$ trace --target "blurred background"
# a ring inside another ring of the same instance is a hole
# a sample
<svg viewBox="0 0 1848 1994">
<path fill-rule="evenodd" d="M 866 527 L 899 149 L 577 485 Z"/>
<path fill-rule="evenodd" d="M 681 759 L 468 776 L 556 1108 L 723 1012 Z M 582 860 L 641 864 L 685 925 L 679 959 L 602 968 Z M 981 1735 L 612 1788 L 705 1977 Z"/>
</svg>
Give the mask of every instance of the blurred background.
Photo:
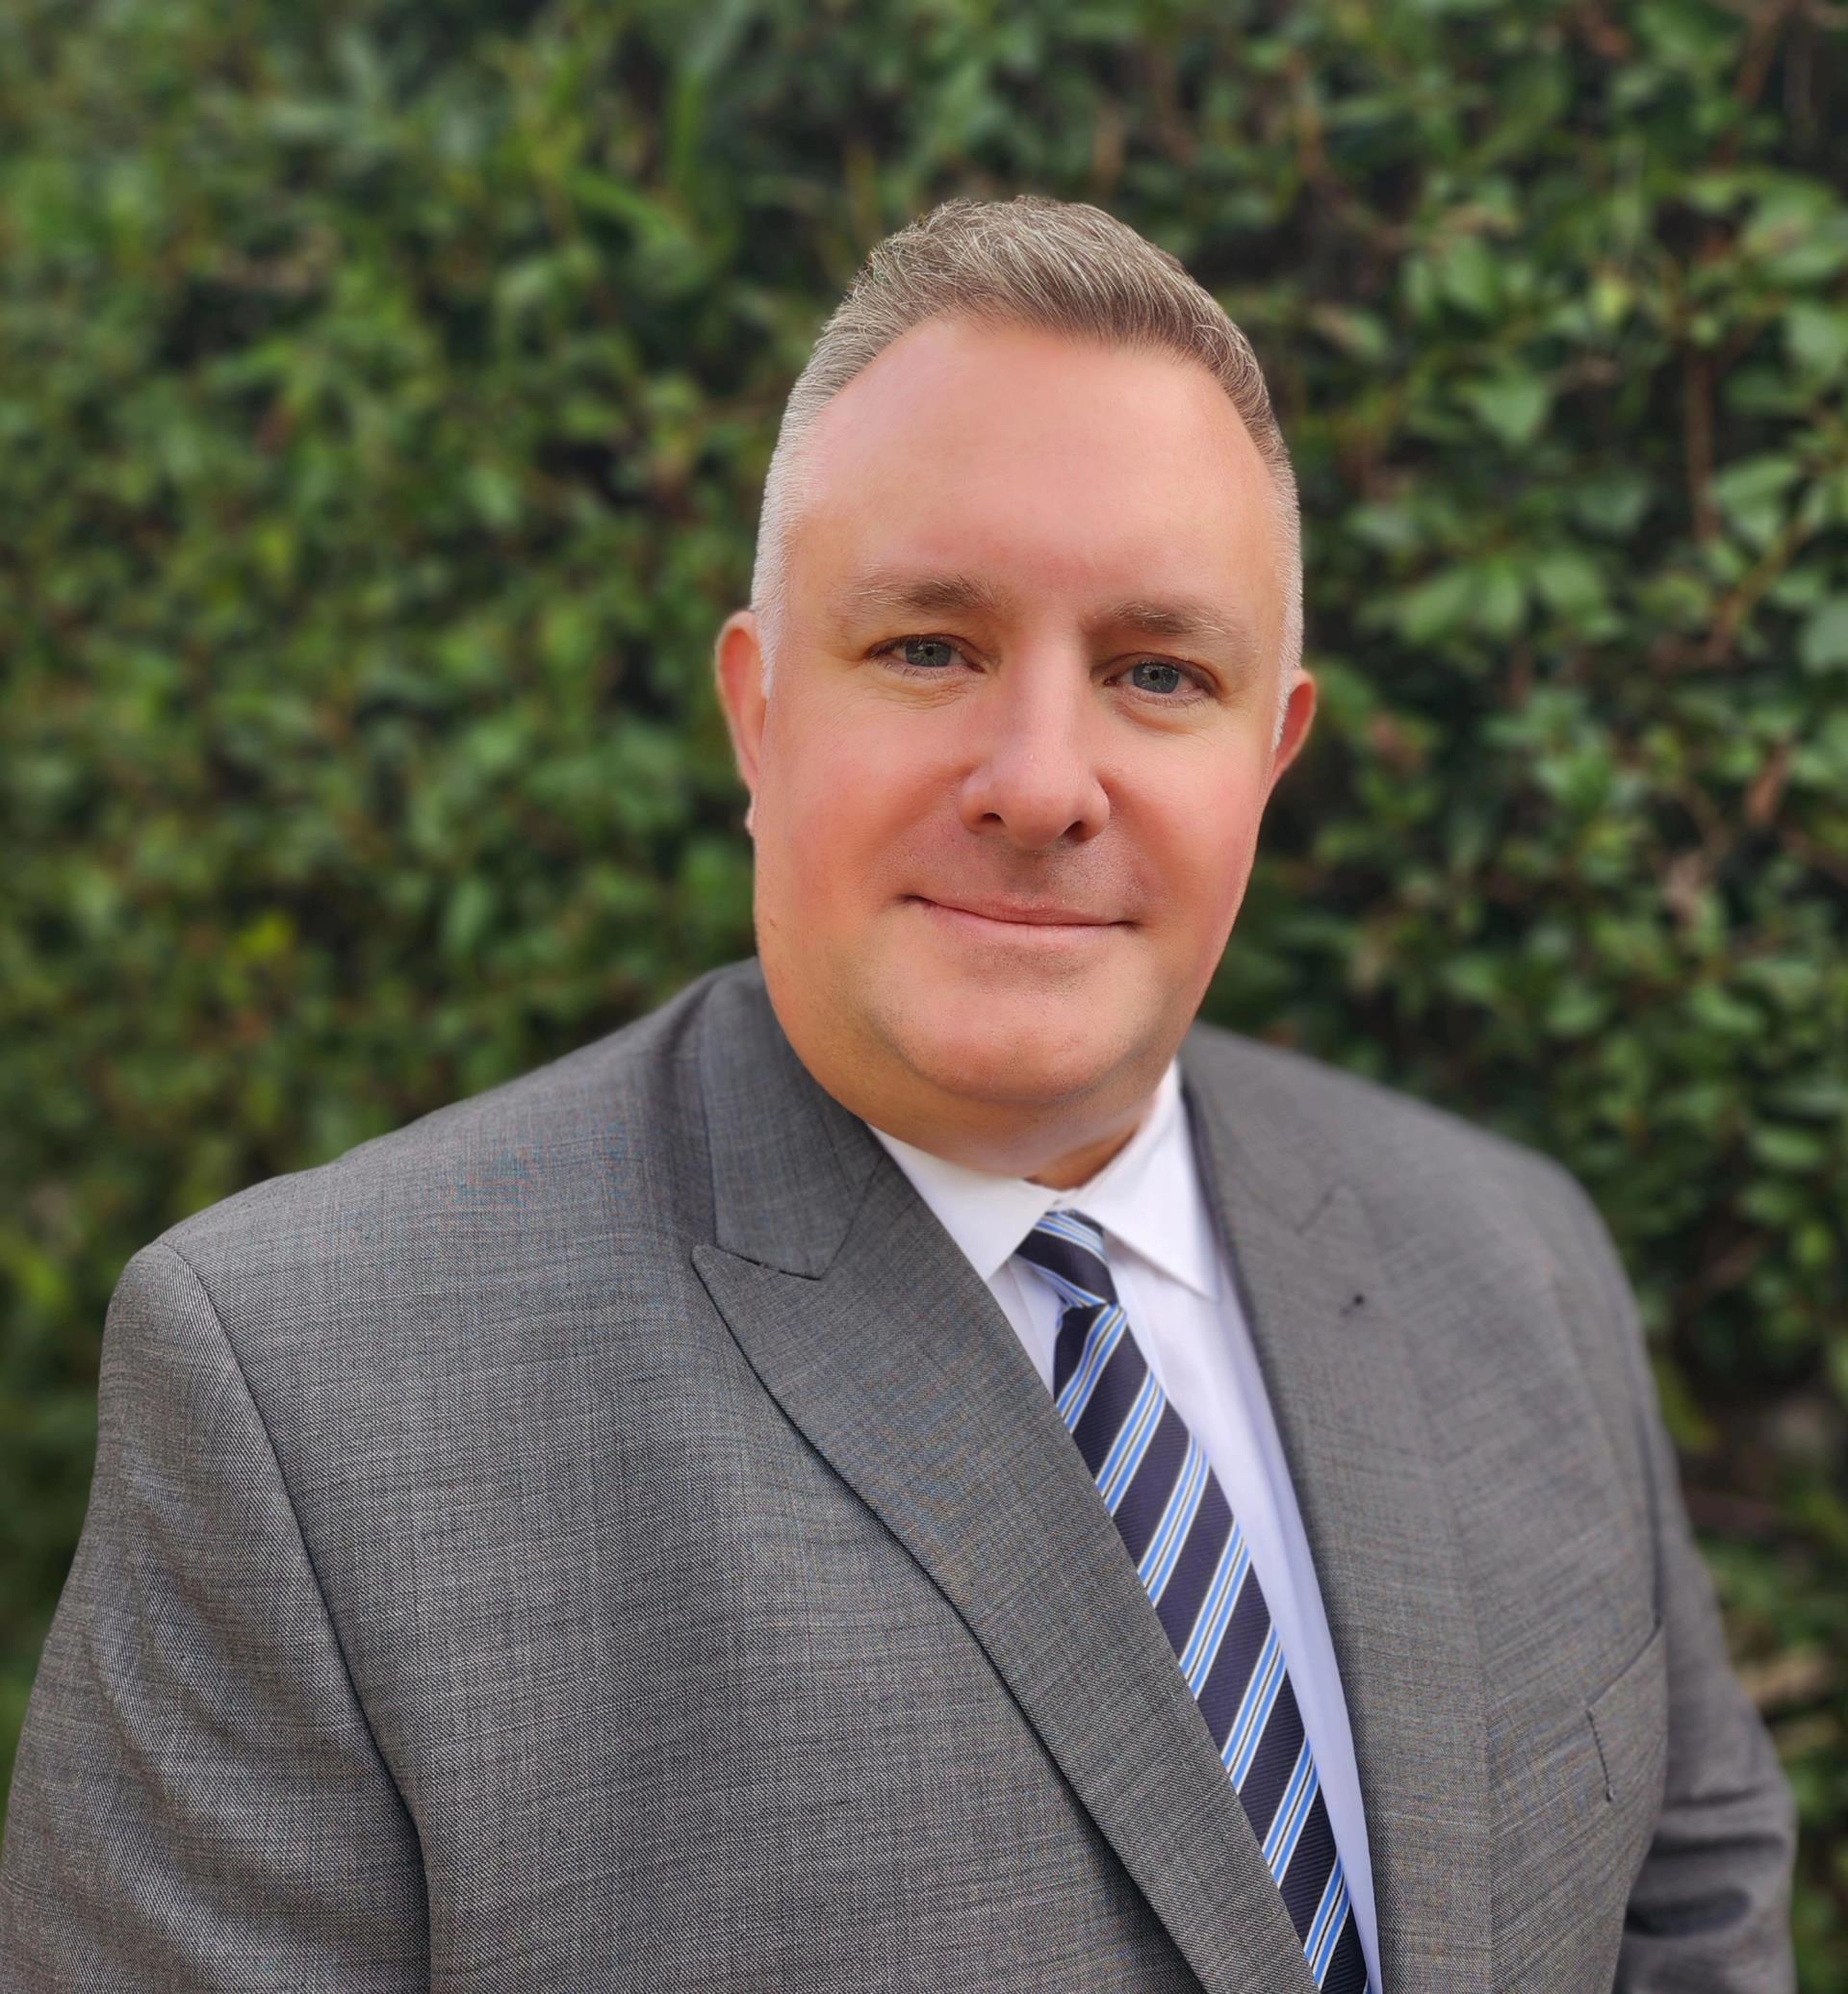
<svg viewBox="0 0 1848 1994">
<path fill-rule="evenodd" d="M 1848 8 L 1816 0 L 717 0 L 717 4 L 10 0 L 0 14 L 0 1785 L 87 1504 L 103 1313 L 126 1258 L 171 1221 L 592 1040 L 752 946 L 744 806 L 708 681 L 712 635 L 747 592 L 759 491 L 783 396 L 869 244 L 944 195 L 1040 192 L 1102 204 L 1184 260 L 1255 341 L 1303 488 L 1315 734 L 1272 804 L 1257 871 L 1205 1015 L 1386 1080 L 1558 1157 L 1598 1200 L 1630 1266 L 1735 1656 L 1798 1790 L 1805 1830 L 1796 1917 L 1806 1990 L 1848 1990 Z"/>
</svg>

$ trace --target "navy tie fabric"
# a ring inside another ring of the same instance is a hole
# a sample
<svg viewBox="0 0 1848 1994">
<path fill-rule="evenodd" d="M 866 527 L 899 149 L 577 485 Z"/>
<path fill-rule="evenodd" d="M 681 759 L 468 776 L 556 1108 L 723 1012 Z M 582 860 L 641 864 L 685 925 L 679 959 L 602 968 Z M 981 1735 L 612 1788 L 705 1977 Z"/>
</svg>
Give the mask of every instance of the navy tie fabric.
<svg viewBox="0 0 1848 1994">
<path fill-rule="evenodd" d="M 1201 1447 L 1168 1400 L 1135 1342 L 1110 1275 L 1101 1228 L 1080 1212 L 1047 1213 L 1016 1251 L 1065 1302 L 1055 1345 L 1054 1399 L 1113 1516 L 1203 1715 L 1283 1900 L 1318 1985 L 1333 1994 L 1367 1994 L 1368 1978 L 1344 1876 L 1308 1741 L 1274 1627 L 1245 1543 Z"/>
</svg>

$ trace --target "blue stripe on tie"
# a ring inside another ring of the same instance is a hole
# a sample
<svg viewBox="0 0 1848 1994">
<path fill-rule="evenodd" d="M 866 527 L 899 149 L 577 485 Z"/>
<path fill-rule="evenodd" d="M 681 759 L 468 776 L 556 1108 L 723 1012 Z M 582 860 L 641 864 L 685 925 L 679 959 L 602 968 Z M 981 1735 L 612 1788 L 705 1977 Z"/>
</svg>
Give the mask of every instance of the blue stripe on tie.
<svg viewBox="0 0 1848 1994">
<path fill-rule="evenodd" d="M 1331 1994 L 1369 1994 L 1368 1969 L 1355 1922 L 1351 1914 L 1351 1903 L 1344 1890 L 1343 1909 L 1327 1958 L 1321 1968 L 1319 1984 L 1329 1989 Z"/>
<path fill-rule="evenodd" d="M 1307 1778 L 1296 1803 L 1294 1818 L 1286 1834 L 1277 1844 L 1270 1865 L 1274 1879 L 1281 1884 L 1290 1868 L 1291 1862 L 1300 1843 L 1320 1789 L 1319 1779 L 1311 1757 L 1308 1763 Z M 1307 1742 L 1305 1738 L 1304 1754 L 1308 1752 Z"/>
<path fill-rule="evenodd" d="M 1346 1903 L 1345 1877 L 1341 1860 L 1337 1855 L 1322 1900 L 1304 1941 L 1305 1955 L 1320 1983 L 1341 1924 L 1340 1913 Z"/>
<path fill-rule="evenodd" d="M 1068 1212 L 1049 1211 L 1040 1222 L 1039 1229 L 1077 1244 L 1103 1263 L 1105 1257 L 1101 1231 L 1074 1218 Z"/>
<path fill-rule="evenodd" d="M 1236 1607 L 1249 1565 L 1249 1553 L 1243 1537 L 1242 1527 L 1235 1522 L 1187 1647 L 1180 1657 L 1184 1674 L 1196 1697 L 1218 1652 L 1220 1640 Z"/>
<path fill-rule="evenodd" d="M 1142 1387 L 1095 1479 L 1109 1508 L 1114 1514 L 1150 1443 L 1166 1400 L 1151 1371 L 1146 1373 Z"/>
<path fill-rule="evenodd" d="M 1069 1428 L 1076 1425 L 1105 1367 L 1126 1329 L 1126 1320 L 1119 1307 L 1113 1305 L 1099 1317 L 1090 1332 L 1084 1354 L 1058 1401 L 1058 1409 Z"/>
<path fill-rule="evenodd" d="M 1338 1855 L 1330 1880 L 1337 1885 L 1326 1927 L 1313 1955 L 1309 1955 L 1311 1969 L 1319 1987 L 1324 1985 L 1337 1959 L 1347 1951 L 1348 1956 L 1343 1982 L 1365 1994 L 1371 1984 L 1351 1913 L 1351 1901 Z"/>
<path fill-rule="evenodd" d="M 1165 1514 L 1169 1509 L 1184 1465 L 1190 1438 L 1184 1422 L 1165 1395 L 1157 1427 L 1125 1495 L 1114 1514 L 1125 1548 L 1141 1575 L 1145 1555 Z"/>
<path fill-rule="evenodd" d="M 1074 1282 L 1062 1272 L 1048 1267 L 1040 1267 L 1039 1271 L 1041 1277 L 1059 1292 L 1068 1307 L 1082 1308 L 1100 1307 L 1111 1298 Z"/>
<path fill-rule="evenodd" d="M 1221 1755 L 1232 1775 L 1234 1786 L 1241 1786 L 1284 1676 L 1283 1659 L 1276 1629 L 1272 1622 Z"/>
<path fill-rule="evenodd" d="M 1274 1877 L 1281 1877 L 1283 1865 L 1276 1858 L 1286 1837 L 1295 1845 L 1291 1830 L 1300 1812 L 1305 1812 L 1315 1790 L 1313 1762 L 1305 1733 L 1293 1773 L 1264 1843 L 1262 1853 Z"/>
<path fill-rule="evenodd" d="M 1159 1603 L 1207 1487 L 1207 1465 L 1203 1449 L 1190 1432 L 1187 1453 L 1173 1492 L 1138 1572 L 1153 1602 Z"/>
</svg>

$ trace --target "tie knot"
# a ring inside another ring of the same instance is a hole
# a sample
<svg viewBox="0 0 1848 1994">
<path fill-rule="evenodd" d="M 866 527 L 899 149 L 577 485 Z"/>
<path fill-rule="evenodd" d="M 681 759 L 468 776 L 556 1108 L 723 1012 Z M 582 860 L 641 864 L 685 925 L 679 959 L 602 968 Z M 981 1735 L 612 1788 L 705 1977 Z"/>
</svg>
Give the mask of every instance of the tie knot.
<svg viewBox="0 0 1848 1994">
<path fill-rule="evenodd" d="M 1074 1308 L 1112 1304 L 1117 1299 L 1105 1252 L 1102 1230 L 1096 1222 L 1078 1211 L 1049 1211 L 1023 1240 L 1015 1251 Z"/>
</svg>

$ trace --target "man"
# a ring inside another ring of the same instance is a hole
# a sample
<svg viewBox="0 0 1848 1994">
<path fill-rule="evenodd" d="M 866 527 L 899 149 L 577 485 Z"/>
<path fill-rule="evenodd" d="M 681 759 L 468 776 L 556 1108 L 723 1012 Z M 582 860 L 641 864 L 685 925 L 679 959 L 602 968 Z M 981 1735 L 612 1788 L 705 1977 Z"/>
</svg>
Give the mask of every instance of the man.
<svg viewBox="0 0 1848 1994">
<path fill-rule="evenodd" d="M 132 1259 L 108 1312 L 93 1496 L 27 1715 L 0 1878 L 0 1987 L 1424 1990 L 1787 1988 L 1791 1805 L 1765 1735 L 1733 1677 L 1675 1483 L 1622 1266 L 1586 1195 L 1550 1160 L 1335 1069 L 1193 1021 L 1242 901 L 1265 801 L 1309 730 L 1294 483 L 1249 347 L 1175 262 L 1093 208 L 951 202 L 877 249 L 792 394 L 767 488 L 753 603 L 721 630 L 715 661 L 756 838 L 758 959 L 706 976 L 659 1011 L 531 1075 L 187 1219 Z"/>
</svg>

